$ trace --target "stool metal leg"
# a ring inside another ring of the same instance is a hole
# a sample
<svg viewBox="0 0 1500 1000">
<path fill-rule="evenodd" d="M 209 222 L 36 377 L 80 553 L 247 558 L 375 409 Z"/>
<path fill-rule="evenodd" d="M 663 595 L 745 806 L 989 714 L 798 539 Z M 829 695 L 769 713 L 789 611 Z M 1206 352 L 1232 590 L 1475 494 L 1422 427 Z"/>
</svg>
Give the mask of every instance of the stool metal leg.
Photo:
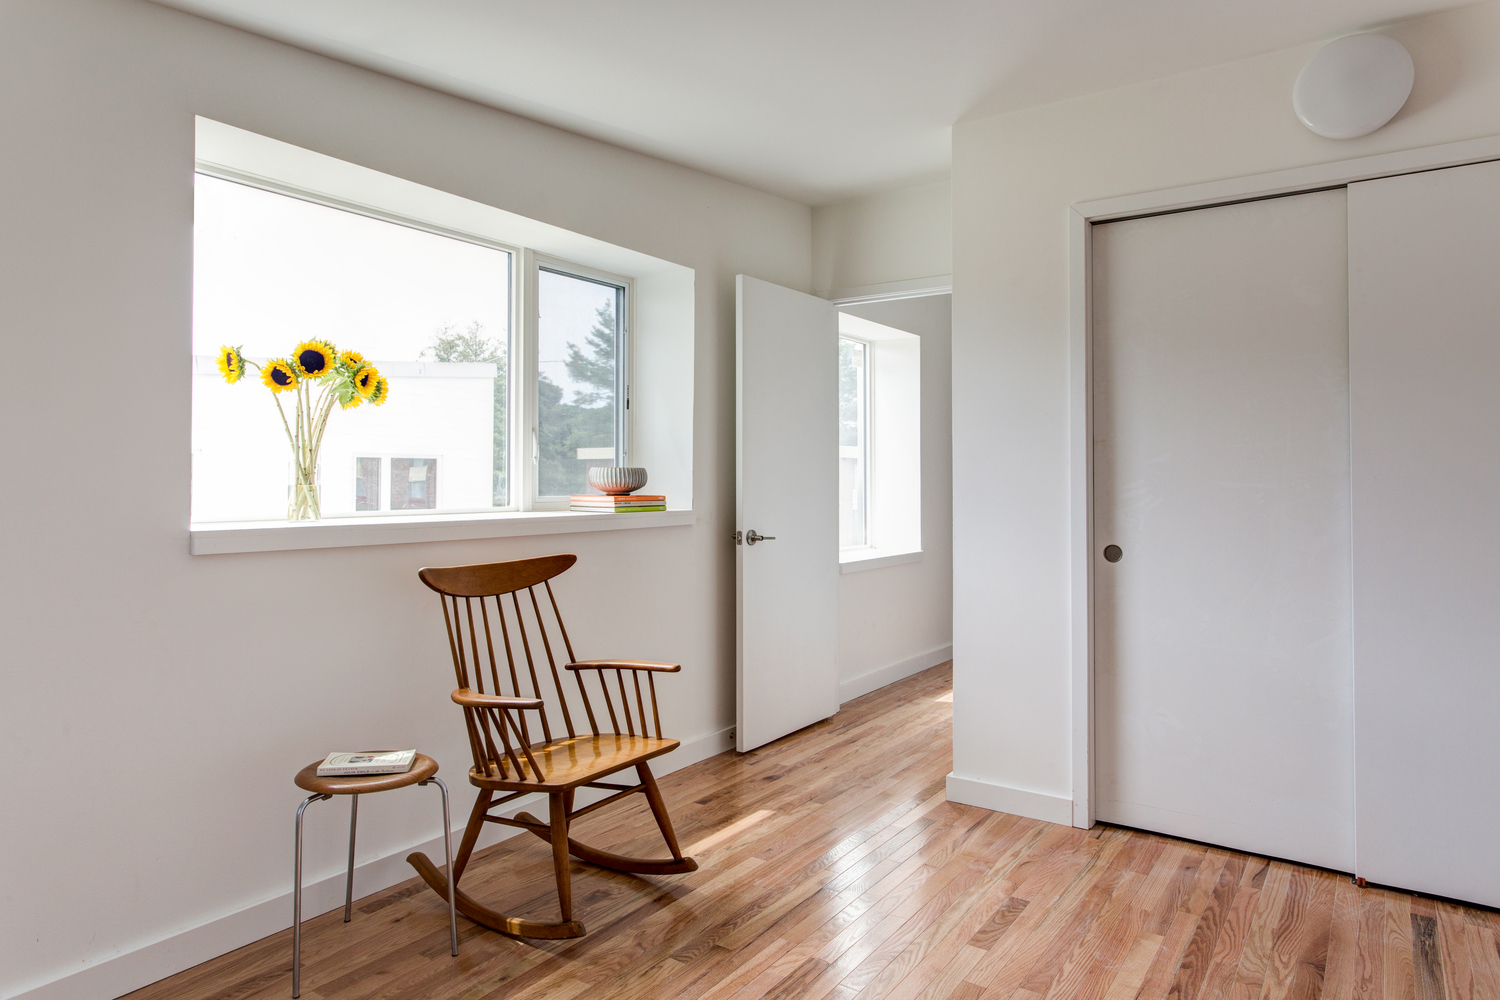
<svg viewBox="0 0 1500 1000">
<path fill-rule="evenodd" d="M 430 781 L 438 786 L 442 795 L 443 819 L 443 833 L 447 879 L 447 892 L 450 914 L 451 955 L 458 956 L 458 943 L 456 917 L 456 897 L 451 846 L 451 827 L 449 794 L 445 783 L 436 776 L 418 784 L 425 785 Z"/>
<path fill-rule="evenodd" d="M 303 820 L 305 808 L 314 801 L 331 798 L 328 794 L 311 794 L 299 806 L 296 813 L 295 832 L 293 953 L 293 974 L 292 995 L 295 999 L 300 996 L 300 947 L 302 871 Z"/>
<path fill-rule="evenodd" d="M 346 886 L 346 899 L 343 919 L 345 923 L 351 922 L 352 912 L 352 898 L 354 871 L 356 829 L 357 823 L 357 814 L 359 795 L 356 793 L 351 796 L 351 810 L 348 867 Z"/>
</svg>

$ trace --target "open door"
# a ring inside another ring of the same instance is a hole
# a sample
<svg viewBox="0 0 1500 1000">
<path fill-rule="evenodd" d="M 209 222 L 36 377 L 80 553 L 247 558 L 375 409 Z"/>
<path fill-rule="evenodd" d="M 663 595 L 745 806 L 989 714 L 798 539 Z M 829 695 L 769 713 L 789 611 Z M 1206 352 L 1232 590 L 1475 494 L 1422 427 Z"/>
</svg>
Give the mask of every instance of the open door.
<svg viewBox="0 0 1500 1000">
<path fill-rule="evenodd" d="M 740 274 L 737 279 L 737 749 L 743 753 L 830 716 L 838 711 L 837 652 L 838 514 L 837 311 L 828 301 Z"/>
</svg>

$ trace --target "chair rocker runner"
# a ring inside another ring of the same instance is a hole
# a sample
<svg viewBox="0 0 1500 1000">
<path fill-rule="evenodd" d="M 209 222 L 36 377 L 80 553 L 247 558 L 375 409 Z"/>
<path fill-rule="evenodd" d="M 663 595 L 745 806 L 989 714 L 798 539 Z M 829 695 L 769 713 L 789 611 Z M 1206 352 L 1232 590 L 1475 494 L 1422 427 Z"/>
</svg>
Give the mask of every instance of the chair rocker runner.
<svg viewBox="0 0 1500 1000">
<path fill-rule="evenodd" d="M 680 671 L 680 665 L 634 660 L 576 660 L 549 581 L 575 564 L 577 556 L 566 554 L 496 563 L 421 569 L 418 577 L 440 596 L 458 685 L 450 697 L 461 706 L 474 761 L 468 780 L 480 790 L 452 867 L 453 903 L 469 919 L 504 934 L 526 938 L 566 938 L 584 935 L 584 926 L 573 918 L 569 856 L 614 871 L 647 874 L 672 874 L 696 871 L 697 862 L 681 853 L 666 807 L 647 761 L 678 748 L 679 740 L 663 738 L 655 692 L 655 673 Z M 551 843 L 561 916 L 556 923 L 506 916 L 470 898 L 457 887 L 485 822 L 519 827 Z M 572 821 L 636 793 L 644 794 L 670 853 L 669 858 L 648 859 L 625 857 L 580 843 L 569 835 Z M 522 811 L 512 819 L 491 812 L 518 797 L 541 791 L 549 796 L 549 822 Z M 556 654 L 566 651 L 565 671 L 572 672 L 589 726 L 586 733 L 570 710 Z M 422 852 L 407 859 L 434 891 L 447 900 L 449 880 Z M 555 734 L 539 675 L 550 679 L 565 734 Z M 578 788 L 605 789 L 613 794 L 581 809 L 573 808 Z M 632 767 L 639 781 L 633 785 L 601 780 Z M 548 616 L 555 623 L 563 650 L 556 650 L 546 623 Z M 590 698 L 588 676 L 601 697 Z"/>
</svg>

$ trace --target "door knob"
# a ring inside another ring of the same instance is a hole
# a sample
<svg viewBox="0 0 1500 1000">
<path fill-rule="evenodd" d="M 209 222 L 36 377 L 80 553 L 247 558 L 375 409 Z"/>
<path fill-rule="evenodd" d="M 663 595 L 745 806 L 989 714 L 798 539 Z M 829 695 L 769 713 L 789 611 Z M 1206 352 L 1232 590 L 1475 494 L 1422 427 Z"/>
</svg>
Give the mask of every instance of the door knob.
<svg viewBox="0 0 1500 1000">
<path fill-rule="evenodd" d="M 766 536 L 758 534 L 753 528 L 746 533 L 745 540 L 748 545 L 753 545 L 760 541 L 770 540 L 774 540 L 776 536 Z"/>
<path fill-rule="evenodd" d="M 1103 554 L 1105 560 L 1111 563 L 1116 563 L 1120 561 L 1124 553 L 1119 545 L 1111 544 L 1104 547 Z"/>
</svg>

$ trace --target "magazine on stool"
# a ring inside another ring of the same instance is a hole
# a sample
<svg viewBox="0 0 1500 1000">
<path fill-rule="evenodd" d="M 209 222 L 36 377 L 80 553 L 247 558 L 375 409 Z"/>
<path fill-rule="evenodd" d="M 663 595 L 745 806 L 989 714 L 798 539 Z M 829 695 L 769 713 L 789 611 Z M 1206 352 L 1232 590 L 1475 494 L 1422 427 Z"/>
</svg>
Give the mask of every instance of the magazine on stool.
<svg viewBox="0 0 1500 1000">
<path fill-rule="evenodd" d="M 410 770 L 415 761 L 416 749 L 406 750 L 379 750 L 330 753 L 317 770 L 317 776 L 322 777 L 352 776 L 403 773 Z"/>
</svg>

